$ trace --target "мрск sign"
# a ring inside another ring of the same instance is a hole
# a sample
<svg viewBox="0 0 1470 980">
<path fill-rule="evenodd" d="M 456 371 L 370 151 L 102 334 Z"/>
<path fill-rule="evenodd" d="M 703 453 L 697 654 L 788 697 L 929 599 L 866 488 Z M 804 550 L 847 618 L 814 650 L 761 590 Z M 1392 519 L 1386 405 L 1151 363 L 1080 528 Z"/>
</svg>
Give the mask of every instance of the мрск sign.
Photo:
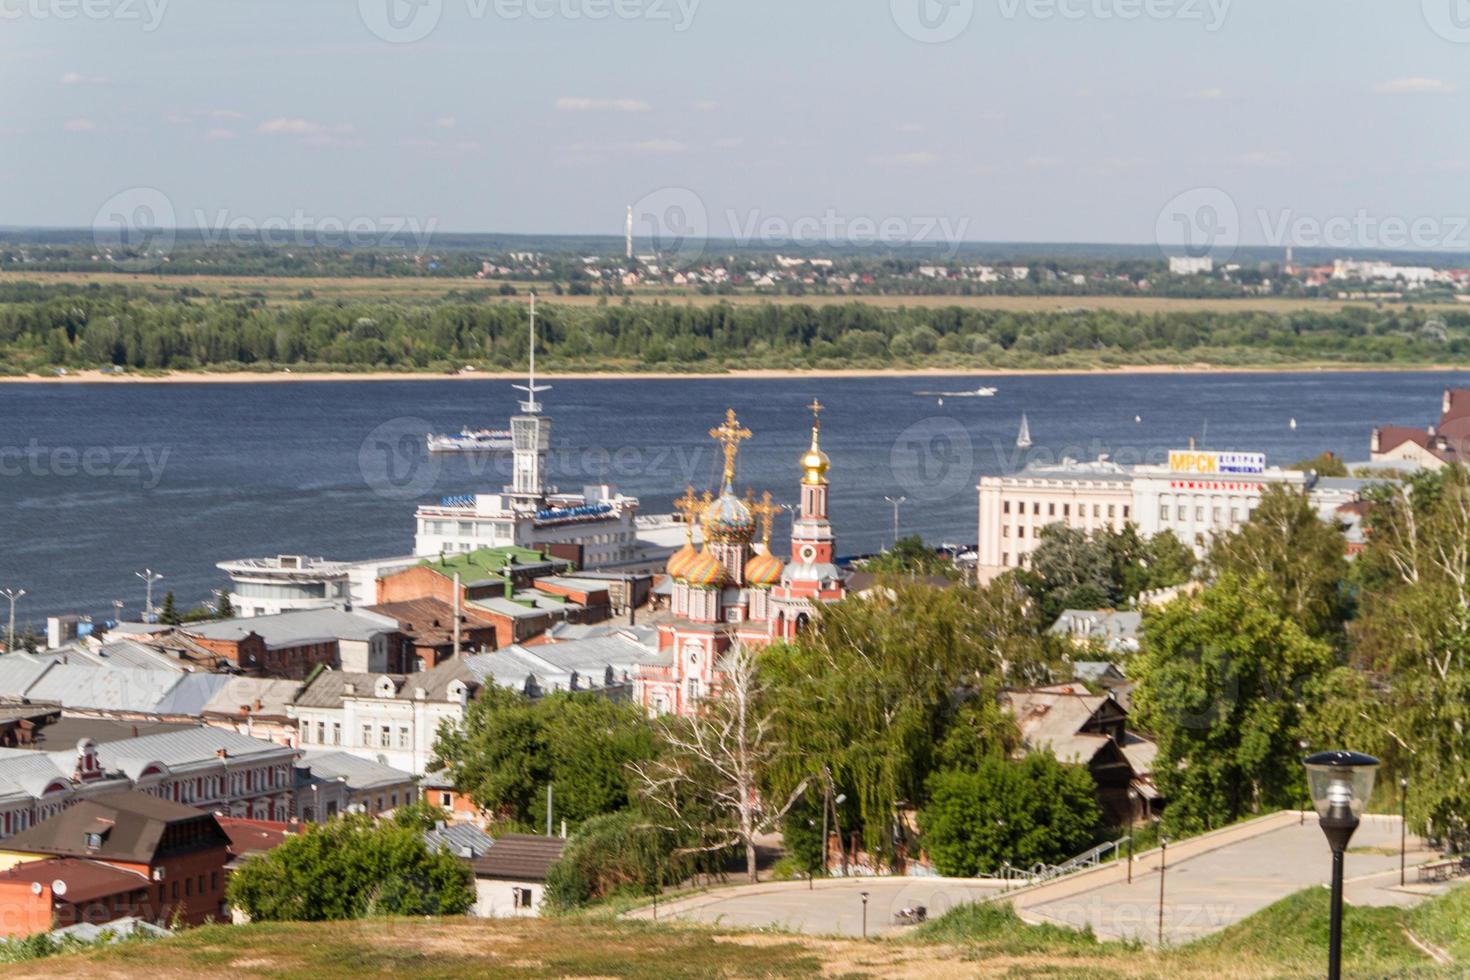
<svg viewBox="0 0 1470 980">
<path fill-rule="evenodd" d="M 1219 452 L 1187 450 L 1170 451 L 1169 460 L 1170 471 L 1174 473 L 1208 475 L 1264 475 L 1266 467 L 1265 455 L 1257 453 Z"/>
</svg>

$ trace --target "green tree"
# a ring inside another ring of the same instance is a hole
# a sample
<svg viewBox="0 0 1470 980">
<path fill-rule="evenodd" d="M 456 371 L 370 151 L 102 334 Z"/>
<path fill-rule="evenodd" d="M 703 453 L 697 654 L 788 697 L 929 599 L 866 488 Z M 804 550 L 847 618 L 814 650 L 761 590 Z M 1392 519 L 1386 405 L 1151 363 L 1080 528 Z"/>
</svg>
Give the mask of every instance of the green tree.
<svg viewBox="0 0 1470 980">
<path fill-rule="evenodd" d="M 235 611 L 232 605 L 228 592 L 221 591 L 216 606 L 214 613 L 217 619 L 230 619 L 235 617 Z"/>
<path fill-rule="evenodd" d="M 1346 543 L 1339 529 L 1319 519 L 1306 494 L 1274 486 L 1266 490 L 1251 517 L 1237 529 L 1214 540 L 1206 562 L 1215 575 L 1233 575 L 1245 579 L 1263 575 L 1276 609 L 1299 624 L 1309 636 L 1339 638 L 1351 610 L 1344 582 L 1347 576 Z"/>
<path fill-rule="evenodd" d="M 637 811 L 623 811 L 587 820 L 570 839 L 561 856 L 547 872 L 546 902 L 551 909 L 562 911 L 573 909 L 620 894 L 648 895 L 657 893 L 663 886 L 681 881 L 691 863 L 674 855 L 678 838 L 654 827 Z"/>
<path fill-rule="evenodd" d="M 927 576 L 938 576 L 951 579 L 958 579 L 958 572 L 952 563 L 942 558 L 916 535 L 899 539 L 892 549 L 867 560 L 863 565 L 863 570 L 875 573 Z"/>
<path fill-rule="evenodd" d="M 183 620 L 177 609 L 175 597 L 173 591 L 168 591 L 165 595 L 159 617 L 159 622 L 166 625 L 175 626 L 180 625 Z"/>
<path fill-rule="evenodd" d="M 1347 477 L 1349 473 L 1347 467 L 1340 458 L 1330 451 L 1325 451 L 1314 457 L 1301 460 L 1291 465 L 1288 469 L 1315 473 L 1320 477 Z"/>
<path fill-rule="evenodd" d="M 931 777 L 929 802 L 918 812 L 923 844 L 938 871 L 947 876 L 971 877 L 997 872 L 1005 862 L 1026 869 L 1037 863 L 1058 864 L 1095 843 L 1102 817 L 1093 779 L 1084 767 L 1061 764 L 1049 753 L 1033 753 L 1016 762 L 993 754 L 972 771 L 943 771 Z"/>
<path fill-rule="evenodd" d="M 1158 739 L 1155 779 L 1168 802 L 1165 826 L 1176 831 L 1200 831 L 1225 825 L 1245 815 L 1273 807 L 1302 805 L 1304 789 L 1299 744 L 1304 728 L 1303 705 L 1313 701 L 1335 664 L 1330 645 L 1312 637 L 1280 609 L 1279 597 L 1265 574 L 1246 580 L 1228 572 L 1196 596 L 1182 597 L 1144 619 L 1142 653 L 1132 661 L 1132 672 L 1140 681 L 1133 700 L 1138 723 Z"/>
<path fill-rule="evenodd" d="M 430 852 L 419 829 L 390 822 L 375 823 L 365 815 L 351 815 L 323 825 L 314 825 L 265 854 L 252 858 L 230 876 L 228 899 L 256 921 L 316 921 L 350 919 L 371 915 L 460 915 L 474 902 L 473 876 L 467 864 L 446 851 Z"/>
</svg>

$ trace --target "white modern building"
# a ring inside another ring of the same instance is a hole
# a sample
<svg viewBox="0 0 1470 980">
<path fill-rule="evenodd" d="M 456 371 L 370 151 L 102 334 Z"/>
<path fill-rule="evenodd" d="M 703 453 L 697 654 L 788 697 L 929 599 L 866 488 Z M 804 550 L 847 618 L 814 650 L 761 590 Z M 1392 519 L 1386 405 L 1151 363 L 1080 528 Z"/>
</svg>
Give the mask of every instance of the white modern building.
<svg viewBox="0 0 1470 980">
<path fill-rule="evenodd" d="M 239 559 L 221 562 L 216 565 L 230 577 L 231 587 L 228 593 L 231 605 L 239 617 L 271 616 L 286 612 L 317 609 L 345 609 L 376 603 L 376 579 L 411 566 L 422 560 L 415 555 L 350 562 L 303 555 L 277 555 L 271 557 Z"/>
<path fill-rule="evenodd" d="M 1313 474 L 1267 466 L 1264 454 L 1187 450 L 1171 451 L 1167 463 L 1127 466 L 1104 459 L 1088 462 L 1065 460 L 1058 464 L 1034 464 L 1014 474 L 982 478 L 979 485 L 978 568 L 982 580 L 1027 564 L 1044 528 L 1056 524 L 1089 532 L 1106 526 L 1116 530 L 1131 522 L 1145 538 L 1167 530 L 1202 555 L 1215 534 L 1229 532 L 1248 520 L 1266 489 L 1273 484 L 1308 493 L 1320 514 L 1357 500 L 1368 481 L 1349 479 L 1319 479 Z"/>
</svg>

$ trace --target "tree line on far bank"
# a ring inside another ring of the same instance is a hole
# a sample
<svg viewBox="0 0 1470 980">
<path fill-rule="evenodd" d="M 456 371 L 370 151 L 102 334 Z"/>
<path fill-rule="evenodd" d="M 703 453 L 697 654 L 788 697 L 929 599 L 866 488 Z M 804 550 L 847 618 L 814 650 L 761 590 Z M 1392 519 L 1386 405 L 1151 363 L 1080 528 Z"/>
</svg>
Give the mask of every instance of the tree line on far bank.
<svg viewBox="0 0 1470 980">
<path fill-rule="evenodd" d="M 1171 363 L 1280 364 L 1308 361 L 1367 363 L 1451 363 L 1470 356 L 1470 311 L 1426 314 L 1411 307 L 1384 309 L 1193 311 L 1138 313 L 1093 309 L 1030 312 L 953 306 L 882 308 L 860 302 L 776 305 L 650 303 L 621 301 L 592 306 L 541 304 L 539 355 L 548 369 L 735 368 L 754 364 L 786 368 L 920 366 L 1015 368 Z M 185 289 L 163 296 L 126 286 L 45 286 L 13 282 L 0 286 L 0 370 L 13 372 L 111 367 L 143 371 L 305 369 L 434 371 L 472 365 L 485 369 L 516 369 L 526 362 L 526 309 L 523 303 L 494 297 L 451 296 L 427 301 L 329 302 L 314 300 L 272 306 L 263 298 L 211 299 Z"/>
</svg>

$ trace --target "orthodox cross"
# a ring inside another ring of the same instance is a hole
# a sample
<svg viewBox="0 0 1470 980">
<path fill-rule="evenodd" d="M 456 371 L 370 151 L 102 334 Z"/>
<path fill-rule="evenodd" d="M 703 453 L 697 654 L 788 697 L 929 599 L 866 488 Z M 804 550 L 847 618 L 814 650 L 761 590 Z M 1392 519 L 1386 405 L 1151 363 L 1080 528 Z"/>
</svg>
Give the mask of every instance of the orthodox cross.
<svg viewBox="0 0 1470 980">
<path fill-rule="evenodd" d="M 700 502 L 692 486 L 686 488 L 686 493 L 683 497 L 676 500 L 673 505 L 683 516 L 686 527 L 686 543 L 691 544 L 694 530 L 699 515 L 704 505 Z"/>
<path fill-rule="evenodd" d="M 724 484 L 728 485 L 732 483 L 735 475 L 735 459 L 738 452 L 740 442 L 751 438 L 752 432 L 740 424 L 733 409 L 728 409 L 725 422 L 718 427 L 710 429 L 709 436 L 722 444 L 725 459 L 724 470 Z"/>
<path fill-rule="evenodd" d="M 759 518 L 762 528 L 762 543 L 768 547 L 772 528 L 773 519 L 778 516 L 782 510 L 781 506 L 773 503 L 771 493 L 767 490 L 763 495 L 760 503 L 753 503 L 749 505 L 750 512 Z"/>
</svg>

